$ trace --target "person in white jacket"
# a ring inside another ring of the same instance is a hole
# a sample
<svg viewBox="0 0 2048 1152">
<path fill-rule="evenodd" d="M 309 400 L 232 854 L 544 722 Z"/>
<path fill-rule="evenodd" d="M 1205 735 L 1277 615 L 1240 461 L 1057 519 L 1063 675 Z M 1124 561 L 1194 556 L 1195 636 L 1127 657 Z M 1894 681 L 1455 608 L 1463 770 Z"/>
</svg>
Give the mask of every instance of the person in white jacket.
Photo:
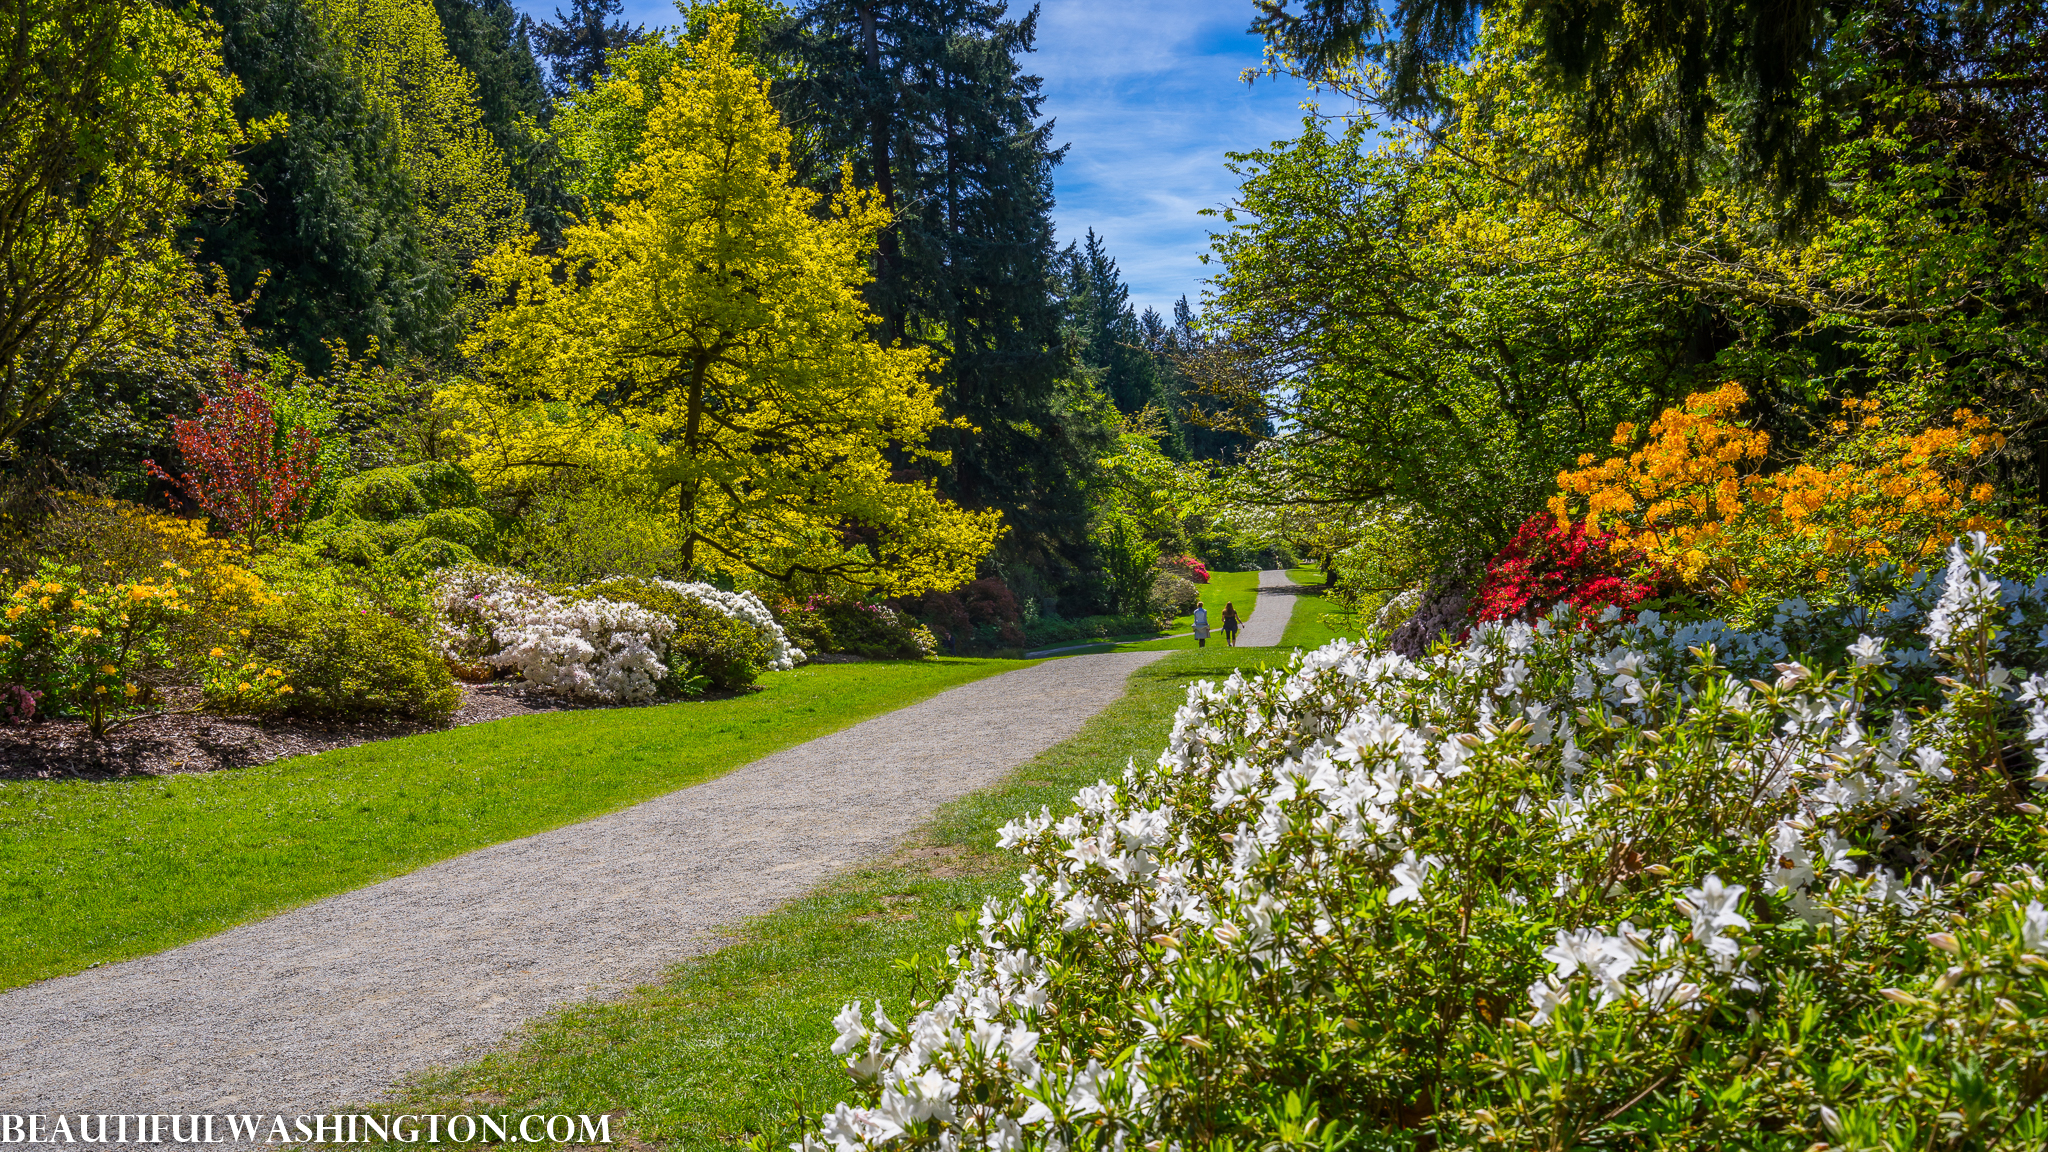
<svg viewBox="0 0 2048 1152">
<path fill-rule="evenodd" d="M 1193 625 L 1193 634 L 1197 641 L 1198 647 L 1206 647 L 1206 640 L 1210 633 L 1210 623 L 1206 608 L 1198 603 L 1192 617 Z"/>
</svg>

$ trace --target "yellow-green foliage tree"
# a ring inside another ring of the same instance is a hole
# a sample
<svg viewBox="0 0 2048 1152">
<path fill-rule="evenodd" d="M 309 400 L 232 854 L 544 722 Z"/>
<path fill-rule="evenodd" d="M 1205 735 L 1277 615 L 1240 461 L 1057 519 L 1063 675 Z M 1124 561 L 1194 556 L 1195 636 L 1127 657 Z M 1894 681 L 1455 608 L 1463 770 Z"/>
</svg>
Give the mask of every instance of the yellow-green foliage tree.
<svg viewBox="0 0 2048 1152">
<path fill-rule="evenodd" d="M 525 202 L 512 183 L 507 160 L 485 126 L 475 78 L 449 53 L 443 28 L 430 0 L 324 0 L 321 11 L 328 28 L 347 47 L 351 69 L 372 95 L 392 111 L 406 167 L 415 180 L 427 236 L 436 254 L 452 269 L 461 270 L 522 231 Z"/>
<path fill-rule="evenodd" d="M 595 218 L 619 193 L 619 175 L 642 159 L 641 144 L 651 111 L 661 102 L 668 79 L 695 66 L 694 53 L 712 22 L 725 17 L 736 19 L 735 49 L 770 82 L 786 81 L 796 75 L 793 64 L 774 53 L 768 43 L 770 28 L 786 13 L 775 0 L 689 0 L 680 7 L 684 19 L 682 28 L 662 31 L 630 47 L 611 64 L 610 76 L 586 91 L 574 92 L 561 102 L 549 130 L 570 165 L 570 189 L 583 201 L 586 214 Z M 793 132 L 793 150 L 796 157 L 807 155 L 811 143 Z"/>
<path fill-rule="evenodd" d="M 946 422 L 927 376 L 936 365 L 927 349 L 884 349 L 867 335 L 873 318 L 861 297 L 875 236 L 888 217 L 876 198 L 856 192 L 821 213 L 818 195 L 793 183 L 786 162 L 791 139 L 768 100 L 765 82 L 735 50 L 736 20 L 723 17 L 692 47 L 695 67 L 670 75 L 649 118 L 639 160 L 618 178 L 622 194 L 605 220 L 570 228 L 558 257 L 506 246 L 481 266 L 511 305 L 489 317 L 467 346 L 491 381 L 449 397 L 465 411 L 471 469 L 488 484 L 533 486 L 568 469 L 597 477 L 637 477 L 664 495 L 681 568 L 786 578 L 818 574 L 901 595 L 952 587 L 970 580 L 1002 529 L 999 514 L 970 512 L 940 500 L 933 484 L 907 469 L 944 465 L 928 437 Z"/>
<path fill-rule="evenodd" d="M 78 369 L 165 327 L 164 315 L 190 276 L 173 238 L 194 206 L 232 190 L 244 175 L 233 154 L 246 139 L 231 106 L 240 86 L 222 65 L 217 26 L 196 12 L 137 0 L 15 0 L 0 9 L 0 212 L 0 445 L 49 410 L 76 381 Z"/>
</svg>

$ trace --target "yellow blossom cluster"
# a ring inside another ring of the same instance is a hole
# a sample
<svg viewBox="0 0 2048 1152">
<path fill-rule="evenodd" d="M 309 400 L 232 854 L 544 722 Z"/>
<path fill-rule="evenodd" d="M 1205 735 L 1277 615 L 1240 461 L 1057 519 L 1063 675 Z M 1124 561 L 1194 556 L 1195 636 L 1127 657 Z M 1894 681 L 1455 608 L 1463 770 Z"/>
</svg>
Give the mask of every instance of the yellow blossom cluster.
<svg viewBox="0 0 2048 1152">
<path fill-rule="evenodd" d="M 1616 549 L 1635 549 L 1691 587 L 1741 594 L 1755 588 L 1790 596 L 1826 584 L 1853 563 L 1889 560 L 1911 569 L 1965 531 L 1979 530 L 2003 538 L 2009 526 L 1992 514 L 1992 486 L 1971 481 L 1972 474 L 2005 440 L 1984 417 L 1960 408 L 1945 425 L 1908 430 L 1886 416 L 1877 400 L 1848 400 L 1817 445 L 1795 464 L 1768 471 L 1770 435 L 1737 422 L 1748 395 L 1733 383 L 1688 397 L 1682 406 L 1665 410 L 1649 427 L 1634 451 L 1603 460 L 1584 454 L 1575 470 L 1561 471 L 1550 511 L 1562 519 L 1585 515 L 1589 529 L 1613 532 Z M 1624 423 L 1615 431 L 1613 445 L 1626 449 L 1638 442 L 1638 428 Z"/>
<path fill-rule="evenodd" d="M 161 667 L 167 657 L 169 628 L 192 613 L 188 589 L 170 577 L 107 583 L 84 583 L 76 568 L 45 564 L 36 577 L 18 584 L 8 596 L 4 610 L 7 632 L 0 635 L 0 684 L 17 684 L 37 693 L 53 712 L 82 714 L 95 734 L 103 734 L 121 708 L 147 704 L 148 685 L 137 681 L 142 673 Z"/>
</svg>

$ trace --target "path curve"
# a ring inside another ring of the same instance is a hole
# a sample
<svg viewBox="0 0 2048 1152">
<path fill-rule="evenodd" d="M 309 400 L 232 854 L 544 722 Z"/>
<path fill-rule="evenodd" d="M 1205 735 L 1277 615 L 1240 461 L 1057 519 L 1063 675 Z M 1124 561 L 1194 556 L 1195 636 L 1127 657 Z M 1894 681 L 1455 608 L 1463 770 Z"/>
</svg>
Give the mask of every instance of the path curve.
<svg viewBox="0 0 2048 1152">
<path fill-rule="evenodd" d="M 1241 624 L 1239 647 L 1279 646 L 1296 603 L 1295 596 L 1303 589 L 1291 581 L 1284 570 L 1261 570 L 1257 595 L 1270 609 L 1262 617 L 1256 605 Z M 1025 652 L 1027 658 L 1046 658 L 1100 646 L 1106 642 L 1099 641 Z M 1152 638 L 1146 641 L 1187 638 L 1194 634 L 1190 631 Z M 1221 625 L 1219 620 L 1212 622 L 1212 638 L 1221 644 Z"/>
<path fill-rule="evenodd" d="M 1272 647 L 1280 644 L 1298 602 L 1295 595 L 1297 588 L 1283 569 L 1261 571 L 1257 605 L 1250 617 L 1241 624 L 1238 647 Z M 1220 629 L 1214 634 L 1220 636 Z"/>
<path fill-rule="evenodd" d="M 619 993 L 723 942 L 717 931 L 799 897 L 840 868 L 887 851 L 943 803 L 986 786 L 1078 729 L 1122 693 L 1129 673 L 1166 653 L 1138 652 L 1074 657 L 984 679 L 771 756 L 717 778 L 597 819 L 484 849 L 151 956 L 0 993 L 0 1112 L 315 1113 L 378 1098 L 405 1074 L 472 1054 L 560 1004 Z"/>
</svg>

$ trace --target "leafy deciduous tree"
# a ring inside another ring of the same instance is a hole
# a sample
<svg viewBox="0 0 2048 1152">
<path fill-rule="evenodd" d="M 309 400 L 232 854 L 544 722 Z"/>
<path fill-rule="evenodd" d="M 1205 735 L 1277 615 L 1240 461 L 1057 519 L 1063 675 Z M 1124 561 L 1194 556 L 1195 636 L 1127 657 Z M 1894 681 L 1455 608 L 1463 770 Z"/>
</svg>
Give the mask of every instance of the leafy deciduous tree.
<svg viewBox="0 0 2048 1152">
<path fill-rule="evenodd" d="M 850 191 L 821 216 L 816 193 L 794 184 L 784 164 L 791 139 L 768 101 L 765 83 L 735 51 L 736 20 L 723 18 L 693 48 L 695 67 L 670 78 L 648 124 L 639 162 L 620 176 L 621 197 L 606 220 L 569 229 L 560 258 L 502 250 L 485 267 L 515 304 L 488 319 L 469 348 L 502 382 L 495 391 L 471 390 L 474 471 L 492 483 L 515 483 L 558 470 L 640 474 L 669 495 L 683 567 L 752 572 L 778 579 L 821 574 L 903 595 L 965 583 L 1002 528 L 997 513 L 965 511 L 940 499 L 929 480 L 901 478 L 890 455 L 943 468 L 945 455 L 927 444 L 944 422 L 925 376 L 935 364 L 927 349 L 884 348 L 869 338 L 865 262 L 887 215 L 873 197 Z"/>
<path fill-rule="evenodd" d="M 216 30 L 205 21 L 148 0 L 7 0 L 0 13 L 0 267 L 0 445 L 40 415 L 75 381 L 77 367 L 149 322 L 157 305 L 181 287 L 183 265 L 169 240 L 192 207 L 237 185 L 243 174 L 231 155 L 245 137 L 231 110 L 237 83 L 223 70 Z"/>
</svg>

